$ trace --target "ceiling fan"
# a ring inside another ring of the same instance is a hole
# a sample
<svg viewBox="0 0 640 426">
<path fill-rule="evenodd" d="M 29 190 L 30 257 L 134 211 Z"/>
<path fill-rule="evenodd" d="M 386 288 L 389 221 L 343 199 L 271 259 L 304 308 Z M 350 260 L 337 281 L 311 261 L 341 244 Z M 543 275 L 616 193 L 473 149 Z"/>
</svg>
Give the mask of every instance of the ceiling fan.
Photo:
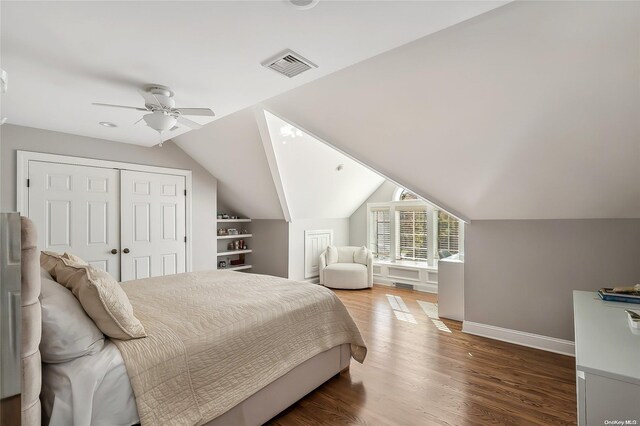
<svg viewBox="0 0 640 426">
<path fill-rule="evenodd" d="M 172 130 L 177 123 L 181 124 L 192 129 L 198 129 L 203 126 L 183 116 L 185 115 L 194 116 L 215 116 L 214 112 L 208 108 L 175 108 L 174 92 L 168 87 L 157 85 L 149 85 L 138 91 L 144 99 L 144 107 L 138 107 L 117 105 L 102 103 L 93 103 L 93 105 L 119 108 L 133 109 L 139 111 L 149 112 L 134 124 L 144 119 L 147 126 L 155 130 L 162 136 L 162 132 Z"/>
</svg>

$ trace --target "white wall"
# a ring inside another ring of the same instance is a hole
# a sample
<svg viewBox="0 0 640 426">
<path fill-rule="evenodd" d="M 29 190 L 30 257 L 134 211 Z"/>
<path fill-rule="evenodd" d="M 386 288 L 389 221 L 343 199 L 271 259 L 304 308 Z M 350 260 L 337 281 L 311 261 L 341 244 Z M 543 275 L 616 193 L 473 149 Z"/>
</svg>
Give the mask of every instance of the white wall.
<svg viewBox="0 0 640 426">
<path fill-rule="evenodd" d="M 391 182 L 385 180 L 371 196 L 361 204 L 349 218 L 349 245 L 356 246 L 367 246 L 367 203 L 386 202 L 392 201 L 394 193 L 398 187 Z"/>
<path fill-rule="evenodd" d="M 640 219 L 598 219 L 594 220 L 516 220 L 474 221 L 465 228 L 465 320 L 573 341 L 573 324 L 572 293 L 573 289 L 595 291 L 600 288 L 640 283 Z"/>
<path fill-rule="evenodd" d="M 341 218 L 339 219 L 302 219 L 289 222 L 289 278 L 295 280 L 304 280 L 305 270 L 305 247 L 304 234 L 306 230 L 320 230 L 333 229 L 333 244 L 337 246 L 342 246 L 349 245 L 349 218 Z"/>
<path fill-rule="evenodd" d="M 287 278 L 289 273 L 289 224 L 283 220 L 268 220 L 254 219 L 251 224 L 251 229 L 253 236 L 250 240 L 251 247 L 254 251 L 251 255 L 252 268 L 249 272 L 260 274 L 272 275 Z"/>
<path fill-rule="evenodd" d="M 0 211 L 16 211 L 16 150 L 22 150 L 67 155 L 149 165 L 192 170 L 193 186 L 192 202 L 193 250 L 193 270 L 216 269 L 216 236 L 215 229 L 216 207 L 216 179 L 179 148 L 169 141 L 162 147 L 147 148 L 140 146 L 38 129 L 12 125 L 2 125 L 0 129 Z"/>
</svg>

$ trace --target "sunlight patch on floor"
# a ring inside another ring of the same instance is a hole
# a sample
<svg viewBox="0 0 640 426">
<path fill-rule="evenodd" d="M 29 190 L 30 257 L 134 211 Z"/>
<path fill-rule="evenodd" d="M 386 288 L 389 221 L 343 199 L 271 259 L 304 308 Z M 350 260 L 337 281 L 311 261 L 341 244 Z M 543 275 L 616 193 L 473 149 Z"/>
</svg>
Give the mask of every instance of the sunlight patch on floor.
<svg viewBox="0 0 640 426">
<path fill-rule="evenodd" d="M 439 318 L 438 313 L 438 309 L 437 304 L 417 300 L 417 302 L 423 311 L 436 327 L 440 331 L 451 333 L 451 331 Z"/>
<path fill-rule="evenodd" d="M 415 317 L 411 314 L 403 299 L 398 296 L 386 294 L 387 299 L 397 319 L 401 321 L 417 324 Z"/>
</svg>

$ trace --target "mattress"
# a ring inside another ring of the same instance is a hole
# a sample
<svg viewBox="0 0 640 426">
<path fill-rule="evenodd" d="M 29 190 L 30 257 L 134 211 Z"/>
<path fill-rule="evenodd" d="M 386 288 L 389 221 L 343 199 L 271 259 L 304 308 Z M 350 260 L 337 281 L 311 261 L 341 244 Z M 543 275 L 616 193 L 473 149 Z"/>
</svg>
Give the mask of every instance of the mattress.
<svg viewBox="0 0 640 426">
<path fill-rule="evenodd" d="M 48 419 L 50 426 L 88 425 L 97 426 L 126 426 L 139 423 L 139 419 L 135 399 L 123 359 L 118 349 L 112 342 L 107 340 L 101 351 L 93 355 L 84 356 L 68 362 L 55 364 L 43 364 L 43 383 L 41 397 L 45 425 Z"/>
</svg>

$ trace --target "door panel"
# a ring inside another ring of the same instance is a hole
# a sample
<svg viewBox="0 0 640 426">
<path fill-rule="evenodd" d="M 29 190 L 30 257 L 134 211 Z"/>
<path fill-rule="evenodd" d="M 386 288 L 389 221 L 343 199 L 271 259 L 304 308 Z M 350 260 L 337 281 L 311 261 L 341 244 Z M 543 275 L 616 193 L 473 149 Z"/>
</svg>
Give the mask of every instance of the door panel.
<svg viewBox="0 0 640 426">
<path fill-rule="evenodd" d="M 122 249 L 129 249 L 129 253 L 122 253 L 122 281 L 180 273 L 186 271 L 186 225 L 185 221 L 186 198 L 184 194 L 186 181 L 184 176 L 169 175 L 121 170 L 121 202 L 122 216 L 121 233 Z"/>
<path fill-rule="evenodd" d="M 28 215 L 35 223 L 38 230 L 38 244 L 42 249 L 62 253 L 66 251 L 75 254 L 95 266 L 104 269 L 117 279 L 120 279 L 120 253 L 112 254 L 111 249 L 119 249 L 120 237 L 119 229 L 120 197 L 119 170 L 112 169 L 35 161 L 29 161 L 29 177 L 30 181 Z"/>
<path fill-rule="evenodd" d="M 311 278 L 319 275 L 319 256 L 328 246 L 332 244 L 332 240 L 333 234 L 331 230 L 313 230 L 311 231 L 305 231 L 305 278 Z"/>
</svg>

